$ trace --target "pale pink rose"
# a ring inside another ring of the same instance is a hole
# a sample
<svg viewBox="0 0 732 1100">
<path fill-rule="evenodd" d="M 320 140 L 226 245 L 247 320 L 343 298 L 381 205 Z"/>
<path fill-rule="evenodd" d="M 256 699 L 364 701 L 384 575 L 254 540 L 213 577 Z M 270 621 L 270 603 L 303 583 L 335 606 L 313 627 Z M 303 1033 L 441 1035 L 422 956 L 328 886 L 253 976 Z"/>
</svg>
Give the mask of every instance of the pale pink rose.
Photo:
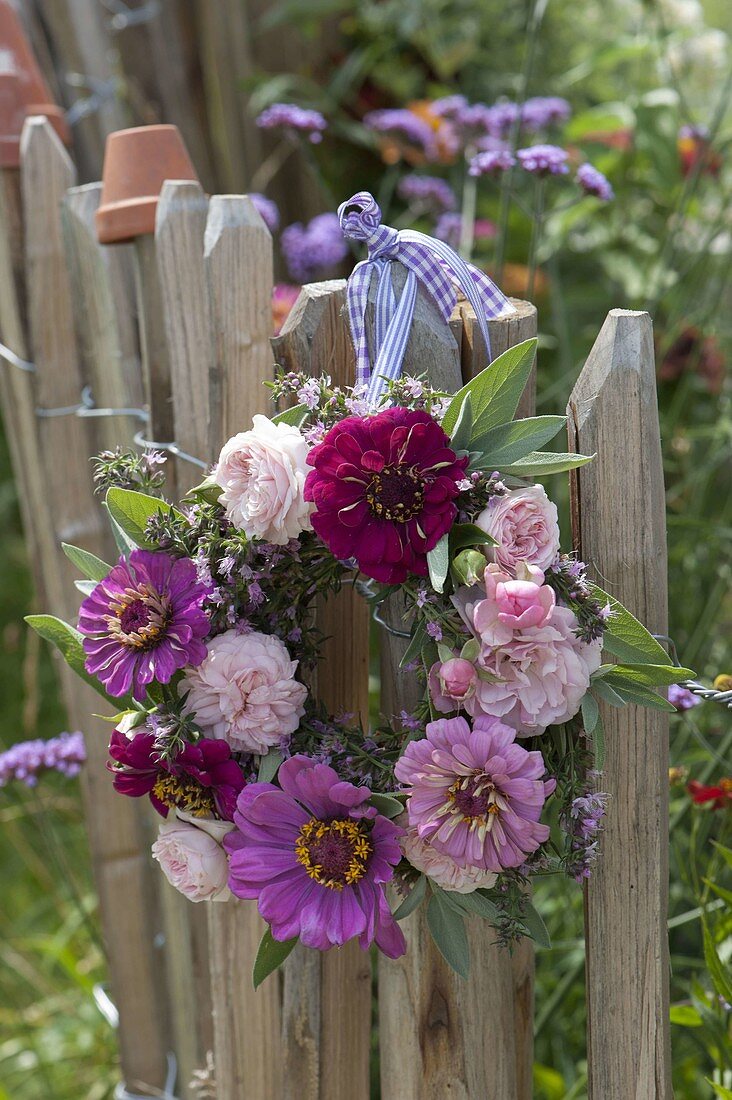
<svg viewBox="0 0 732 1100">
<path fill-rule="evenodd" d="M 250 537 L 283 545 L 303 531 L 311 530 L 310 516 L 313 506 L 304 501 L 303 490 L 308 468 L 306 462 L 308 446 L 300 431 L 293 426 L 282 423 L 275 424 L 263 415 L 254 415 L 252 430 L 235 435 L 223 446 L 214 475 L 216 482 L 224 490 L 220 498 L 233 525 Z"/>
<path fill-rule="evenodd" d="M 436 709 L 444 713 L 453 711 L 474 693 L 477 679 L 476 669 L 471 662 L 460 657 L 454 657 L 444 662 L 437 661 L 429 671 L 429 688 L 432 701 Z"/>
<path fill-rule="evenodd" d="M 515 631 L 542 625 L 549 619 L 555 606 L 556 600 L 553 589 L 543 583 L 544 577 L 540 570 L 520 564 L 522 575 L 531 579 L 514 579 L 492 562 L 485 569 L 484 578 L 486 597 L 473 606 L 473 625 L 482 642 L 489 647 L 504 644 L 510 640 Z"/>
<path fill-rule="evenodd" d="M 228 859 L 221 842 L 226 834 L 234 828 L 233 822 L 219 821 L 196 818 L 172 809 L 167 820 L 160 824 L 158 837 L 152 846 L 153 857 L 158 861 L 165 876 L 176 889 L 193 902 L 210 901 L 227 901 L 231 896 L 228 887 Z"/>
<path fill-rule="evenodd" d="M 525 562 L 545 571 L 556 559 L 560 546 L 557 507 L 548 498 L 544 488 L 538 485 L 508 491 L 505 495 L 493 498 L 474 522 L 496 540 L 497 545 L 490 549 L 497 564 L 513 576 L 520 562 Z"/>
<path fill-rule="evenodd" d="M 463 868 L 459 867 L 449 855 L 438 851 L 425 840 L 418 836 L 416 828 L 407 827 L 405 835 L 400 840 L 402 850 L 407 860 L 419 871 L 425 874 L 443 889 L 460 893 L 470 893 L 480 888 L 490 889 L 496 883 L 497 875 L 482 868 L 470 866 Z"/>
<path fill-rule="evenodd" d="M 582 699 L 589 687 L 591 674 L 599 667 L 601 660 L 601 642 L 585 643 L 576 637 L 577 620 L 573 612 L 565 607 L 555 605 L 546 623 L 513 632 L 509 640 L 498 645 L 483 645 L 477 660 L 480 671 L 475 694 L 464 706 L 473 717 L 483 714 L 497 717 L 523 735 L 541 734 L 548 725 L 566 722 L 577 713 Z"/>
<path fill-rule="evenodd" d="M 285 644 L 277 637 L 256 632 L 242 635 L 231 629 L 207 642 L 207 657 L 196 668 L 187 668 L 179 686 L 179 694 L 187 696 L 183 712 L 192 716 L 206 736 L 225 739 L 234 750 L 264 754 L 297 729 L 304 710 L 307 688 L 294 678 L 298 662 L 291 659 Z"/>
</svg>

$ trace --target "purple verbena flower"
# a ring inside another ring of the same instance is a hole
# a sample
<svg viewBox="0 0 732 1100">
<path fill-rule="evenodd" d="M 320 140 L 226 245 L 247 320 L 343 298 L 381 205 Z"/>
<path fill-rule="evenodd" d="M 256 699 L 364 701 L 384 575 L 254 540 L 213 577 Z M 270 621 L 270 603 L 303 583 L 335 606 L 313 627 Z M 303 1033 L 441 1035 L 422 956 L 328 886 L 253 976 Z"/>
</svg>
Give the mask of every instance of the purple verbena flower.
<svg viewBox="0 0 732 1100">
<path fill-rule="evenodd" d="M 571 107 L 567 100 L 559 97 L 551 96 L 547 97 L 534 97 L 525 101 L 521 108 L 521 127 L 527 131 L 541 131 L 553 125 L 559 124 L 567 121 L 571 115 Z"/>
<path fill-rule="evenodd" d="M 303 283 L 315 275 L 336 267 L 346 258 L 348 250 L 337 215 L 332 213 L 324 213 L 315 217 L 306 225 L 295 223 L 283 230 L 280 241 L 282 250 L 291 276 L 296 280 Z"/>
<path fill-rule="evenodd" d="M 461 214 L 448 212 L 440 216 L 435 226 L 434 233 L 435 237 L 446 242 L 455 248 L 459 247 L 461 230 Z M 473 226 L 473 236 L 475 240 L 491 239 L 495 237 L 497 230 L 495 223 L 487 219 L 477 218 Z"/>
<path fill-rule="evenodd" d="M 494 149 L 478 153 L 471 159 L 469 167 L 469 175 L 476 177 L 487 175 L 496 175 L 508 171 L 515 165 L 516 161 L 511 152 L 506 149 Z"/>
<path fill-rule="evenodd" d="M 398 193 L 403 200 L 410 204 L 437 214 L 456 209 L 457 202 L 454 192 L 448 183 L 440 177 L 426 176 L 420 176 L 416 174 L 411 174 L 404 177 L 398 185 Z"/>
<path fill-rule="evenodd" d="M 538 144 L 517 151 L 517 156 L 522 168 L 528 172 L 540 176 L 568 174 L 569 168 L 567 163 L 568 155 L 566 150 L 558 146 L 546 144 Z"/>
<path fill-rule="evenodd" d="M 250 193 L 248 197 L 271 233 L 275 233 L 279 227 L 280 221 L 279 209 L 274 201 L 259 193 Z"/>
<path fill-rule="evenodd" d="M 322 132 L 327 129 L 327 123 L 323 115 L 317 111 L 303 108 L 295 104 L 287 103 L 275 103 L 260 113 L 256 120 L 256 126 L 265 129 L 274 129 L 281 128 L 306 134 L 311 142 L 316 143 L 322 141 Z"/>
<path fill-rule="evenodd" d="M 368 804 L 371 790 L 343 781 L 334 769 L 301 754 L 284 761 L 277 774 L 281 788 L 269 783 L 254 783 L 245 788 L 238 797 L 234 829 L 223 842 L 230 859 L 230 889 L 238 898 L 257 899 L 260 914 L 270 925 L 273 937 L 281 942 L 298 936 L 304 945 L 324 951 L 359 936 L 360 947 L 367 949 L 374 941 L 385 954 L 394 959 L 407 951 L 403 934 L 394 920 L 384 893 L 384 884 L 391 880 L 402 853 L 398 841 L 403 831 Z"/>
<path fill-rule="evenodd" d="M 589 163 L 584 163 L 577 168 L 576 179 L 585 194 L 593 195 L 604 201 L 611 201 L 614 197 L 614 190 L 604 174 Z"/>
<path fill-rule="evenodd" d="M 135 700 L 144 701 L 147 686 L 154 681 L 168 684 L 176 671 L 186 665 L 197 665 L 206 657 L 206 648 L 203 641 L 209 630 L 209 621 L 202 605 L 210 593 L 209 587 L 197 579 L 196 566 L 190 558 L 175 559 L 164 553 L 136 549 L 118 563 L 81 604 L 79 622 L 86 659 L 85 670 L 98 678 L 111 696 L 119 697 L 132 690 Z"/>
<path fill-rule="evenodd" d="M 37 739 L 18 742 L 0 754 L 0 789 L 13 779 L 22 782 L 28 787 L 33 787 L 37 784 L 39 776 L 48 771 L 55 771 L 69 778 L 77 775 L 86 760 L 86 752 L 82 732 L 63 732 L 56 737 L 48 740 Z"/>
<path fill-rule="evenodd" d="M 367 113 L 363 119 L 364 126 L 375 133 L 394 138 L 420 150 L 430 159 L 434 159 L 435 149 L 435 136 L 432 127 L 425 121 L 408 109 L 382 109 Z"/>
<path fill-rule="evenodd" d="M 699 704 L 703 701 L 700 697 L 695 695 L 687 688 L 679 684 L 671 684 L 668 689 L 667 696 L 668 700 L 677 710 L 682 712 L 691 709 Z"/>
</svg>

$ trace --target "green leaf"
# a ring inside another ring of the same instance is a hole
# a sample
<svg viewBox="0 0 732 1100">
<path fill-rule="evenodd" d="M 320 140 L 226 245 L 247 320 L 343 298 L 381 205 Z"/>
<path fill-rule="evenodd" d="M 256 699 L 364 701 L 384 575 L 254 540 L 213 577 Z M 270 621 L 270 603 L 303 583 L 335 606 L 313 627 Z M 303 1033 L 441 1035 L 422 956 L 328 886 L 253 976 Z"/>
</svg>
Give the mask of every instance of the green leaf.
<svg viewBox="0 0 732 1100">
<path fill-rule="evenodd" d="M 83 680 L 95 689 L 106 700 L 110 699 L 99 680 L 88 673 L 85 668 L 86 656 L 82 646 L 83 637 L 79 631 L 55 616 L 44 614 L 26 615 L 25 620 L 37 634 L 57 648 L 70 668 Z"/>
<path fill-rule="evenodd" d="M 538 451 L 527 455 L 523 460 L 514 463 L 498 465 L 498 469 L 502 474 L 518 477 L 535 477 L 560 473 L 575 469 L 585 465 L 594 459 L 595 455 L 588 456 L 576 454 Z"/>
<path fill-rule="evenodd" d="M 593 691 L 601 698 L 610 705 L 618 708 L 626 705 L 626 701 L 611 687 L 602 679 L 593 682 Z"/>
<path fill-rule="evenodd" d="M 461 549 L 483 545 L 496 546 L 496 540 L 476 524 L 470 523 L 457 523 L 451 528 L 449 541 L 451 558 Z"/>
<path fill-rule="evenodd" d="M 585 732 L 589 735 L 593 732 L 599 718 L 599 709 L 596 699 L 588 692 L 582 699 L 581 707 L 582 719 Z"/>
<path fill-rule="evenodd" d="M 472 663 L 476 661 L 480 652 L 480 644 L 477 639 L 473 637 L 466 641 L 460 652 L 460 657 Z"/>
<path fill-rule="evenodd" d="M 508 464 L 517 462 L 553 439 L 562 428 L 566 428 L 566 418 L 561 416 L 541 416 L 518 420 L 496 427 L 486 432 L 480 432 L 480 424 L 475 425 L 469 448 L 470 452 L 477 451 L 482 454 L 481 467 L 499 469 Z"/>
<path fill-rule="evenodd" d="M 443 892 L 438 889 L 433 891 L 427 910 L 427 923 L 435 944 L 449 966 L 464 979 L 469 976 L 470 962 L 469 947 L 463 917 L 444 898 Z"/>
<path fill-rule="evenodd" d="M 693 677 L 694 674 L 692 670 L 666 664 L 660 665 L 647 663 L 649 664 L 615 664 L 607 674 L 606 678 L 614 682 L 620 678 L 629 685 L 633 684 L 650 687 L 659 686 L 667 686 Z"/>
<path fill-rule="evenodd" d="M 78 547 L 65 543 L 61 543 L 63 551 L 68 558 L 86 578 L 97 582 L 105 578 L 113 567 L 93 554 Z"/>
<path fill-rule="evenodd" d="M 537 340 L 533 338 L 508 349 L 475 377 L 455 395 L 442 420 L 443 429 L 449 434 L 455 426 L 467 394 L 471 396 L 474 417 L 476 422 L 490 406 L 490 411 L 483 420 L 483 431 L 512 420 L 530 374 L 536 350 Z"/>
<path fill-rule="evenodd" d="M 511 420 L 514 415 L 532 368 L 537 342 L 535 338 L 508 349 L 462 388 L 454 397 L 443 419 L 443 427 L 448 433 L 455 424 L 464 400 L 470 394 L 475 422 L 483 417 L 483 431 Z"/>
<path fill-rule="evenodd" d="M 424 621 L 420 618 L 417 622 L 408 645 L 399 663 L 399 667 L 403 668 L 408 664 L 418 659 L 428 638 Z"/>
<path fill-rule="evenodd" d="M 605 763 L 606 753 L 606 746 L 603 719 L 599 716 L 592 734 L 592 742 L 594 754 L 594 766 L 598 771 L 602 771 Z"/>
<path fill-rule="evenodd" d="M 545 924 L 541 916 L 534 906 L 526 899 L 524 911 L 520 919 L 532 939 L 541 946 L 547 948 L 551 948 L 551 940 Z"/>
<path fill-rule="evenodd" d="M 709 879 L 704 878 L 703 881 L 716 895 L 726 901 L 728 905 L 732 908 L 732 890 L 729 890 L 721 886 Z"/>
<path fill-rule="evenodd" d="M 467 394 L 461 406 L 457 421 L 453 430 L 450 434 L 451 443 L 453 450 L 458 451 L 469 450 L 471 435 L 473 427 L 473 420 L 472 401 L 469 393 Z"/>
<path fill-rule="evenodd" d="M 495 923 L 499 916 L 498 907 L 483 893 L 477 890 L 466 894 L 449 891 L 444 891 L 452 902 L 468 914 L 474 914 Z"/>
<path fill-rule="evenodd" d="M 670 1008 L 670 1023 L 685 1027 L 698 1027 L 703 1026 L 703 1020 L 697 1009 L 690 1005 L 672 1005 Z"/>
<path fill-rule="evenodd" d="M 676 713 L 676 708 L 665 698 L 652 689 L 611 672 L 603 681 L 598 681 L 592 688 L 599 690 L 601 685 L 615 692 L 622 698 L 624 702 L 647 707 L 669 713 Z"/>
<path fill-rule="evenodd" d="M 298 941 L 298 936 L 283 942 L 274 940 L 269 926 L 265 931 L 259 946 L 253 969 L 253 985 L 256 990 L 265 979 L 283 963 L 291 953 Z"/>
<path fill-rule="evenodd" d="M 712 843 L 714 847 L 721 855 L 728 866 L 732 867 L 732 849 L 726 847 L 718 842 L 713 840 Z"/>
<path fill-rule="evenodd" d="M 442 593 L 449 568 L 449 534 L 447 533 L 442 536 L 437 544 L 427 555 L 427 560 L 431 585 L 438 593 Z"/>
<path fill-rule="evenodd" d="M 713 1088 L 715 1095 L 723 1100 L 732 1100 L 732 1090 L 728 1089 L 722 1085 L 712 1081 L 711 1079 L 705 1078 L 705 1081 Z"/>
<path fill-rule="evenodd" d="M 277 414 L 272 417 L 272 423 L 279 424 L 281 423 L 300 428 L 307 418 L 310 411 L 307 405 L 303 404 L 299 404 Z"/>
<path fill-rule="evenodd" d="M 164 500 L 134 491 L 117 488 L 108 489 L 105 503 L 112 519 L 125 534 L 138 547 L 146 547 L 154 549 L 145 537 L 145 528 L 149 518 L 161 512 L 182 518 L 181 514 Z"/>
<path fill-rule="evenodd" d="M 645 664 L 668 665 L 668 655 L 662 646 L 636 618 L 616 599 L 594 584 L 589 585 L 591 593 L 602 605 L 609 604 L 611 613 L 603 639 L 604 648 L 627 664 Z"/>
<path fill-rule="evenodd" d="M 270 749 L 270 751 L 260 757 L 259 767 L 257 777 L 257 781 L 267 783 L 272 781 L 277 771 L 283 760 L 283 754 L 278 750 L 274 749 Z"/>
<path fill-rule="evenodd" d="M 717 950 L 716 944 L 707 920 L 706 916 L 702 916 L 704 955 L 706 966 L 716 992 L 728 1003 L 732 1002 L 732 979 L 726 966 L 722 963 Z"/>
<path fill-rule="evenodd" d="M 187 497 L 193 496 L 203 499 L 208 503 L 215 504 L 223 492 L 223 488 L 216 481 L 215 474 L 210 474 L 198 485 L 189 490 L 186 494 Z"/>
<path fill-rule="evenodd" d="M 417 909 L 425 897 L 427 884 L 426 876 L 420 875 L 410 892 L 404 900 L 395 911 L 393 915 L 395 920 L 399 921 L 404 919 Z"/>
<path fill-rule="evenodd" d="M 90 580 L 77 580 L 74 581 L 74 585 L 85 597 L 91 594 L 97 586 L 99 582 Z"/>
<path fill-rule="evenodd" d="M 387 818 L 391 819 L 395 818 L 404 811 L 404 804 L 397 798 L 391 795 L 380 793 L 372 793 L 370 800 L 371 805 L 376 807 L 380 814 Z"/>
</svg>

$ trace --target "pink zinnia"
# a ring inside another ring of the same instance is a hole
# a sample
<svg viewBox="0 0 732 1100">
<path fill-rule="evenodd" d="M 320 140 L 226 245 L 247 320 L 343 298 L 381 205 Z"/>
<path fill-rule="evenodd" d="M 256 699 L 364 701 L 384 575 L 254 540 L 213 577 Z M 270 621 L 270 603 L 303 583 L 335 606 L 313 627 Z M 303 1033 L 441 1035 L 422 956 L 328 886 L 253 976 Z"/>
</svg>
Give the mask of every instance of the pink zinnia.
<svg viewBox="0 0 732 1100">
<path fill-rule="evenodd" d="M 298 936 L 304 945 L 323 951 L 357 937 L 363 950 L 373 942 L 392 959 L 406 953 L 405 939 L 392 914 L 383 890 L 401 857 L 399 839 L 403 831 L 369 805 L 370 790 L 342 780 L 332 768 L 300 754 L 285 761 L 277 774 L 281 788 L 269 783 L 257 783 L 246 786 L 239 796 L 234 817 L 235 828 L 223 841 L 230 858 L 230 889 L 238 898 L 257 899 L 259 912 L 270 925 L 273 937 L 281 942 Z"/>
<path fill-rule="evenodd" d="M 540 751 L 528 752 L 515 742 L 515 732 L 495 718 L 480 717 L 470 726 L 464 718 L 441 719 L 427 724 L 425 739 L 410 742 L 395 769 L 396 778 L 410 791 L 407 806 L 410 826 L 435 849 L 450 856 L 459 867 L 475 867 L 494 872 L 520 866 L 549 836 L 549 827 L 539 822 L 544 802 L 554 788 L 554 781 L 544 781 L 545 764 Z"/>
<path fill-rule="evenodd" d="M 448 435 L 428 413 L 394 406 L 368 418 L 349 417 L 336 424 L 310 453 L 307 462 L 315 468 L 307 476 L 304 499 L 315 502 L 316 509 L 311 518 L 313 528 L 336 557 L 343 560 L 355 558 L 361 571 L 371 578 L 390 584 L 402 583 L 410 574 L 427 576 L 427 554 L 452 525 L 457 511 L 454 504 L 468 459 L 458 457 L 449 445 Z"/>
</svg>

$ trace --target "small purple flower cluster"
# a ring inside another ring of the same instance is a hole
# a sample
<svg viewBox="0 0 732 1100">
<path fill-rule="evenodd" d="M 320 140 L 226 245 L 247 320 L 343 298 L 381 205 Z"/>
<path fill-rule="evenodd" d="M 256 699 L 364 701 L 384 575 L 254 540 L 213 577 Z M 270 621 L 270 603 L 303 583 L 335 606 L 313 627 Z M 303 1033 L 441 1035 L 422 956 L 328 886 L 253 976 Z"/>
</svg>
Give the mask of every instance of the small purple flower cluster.
<svg viewBox="0 0 732 1100">
<path fill-rule="evenodd" d="M 78 775 L 86 759 L 86 752 L 82 732 L 65 732 L 47 741 L 39 739 L 19 742 L 0 754 L 0 788 L 12 780 L 22 781 L 28 787 L 36 786 L 40 775 L 49 771 L 55 771 L 69 778 Z"/>
<path fill-rule="evenodd" d="M 278 208 L 276 204 L 273 200 L 268 199 L 264 194 L 256 193 L 249 193 L 249 198 L 270 232 L 274 233 L 278 230 L 280 222 L 280 217 Z"/>
<path fill-rule="evenodd" d="M 517 163 L 514 157 L 508 149 L 503 148 L 484 151 L 477 154 L 471 159 L 469 167 L 469 174 L 474 177 L 486 175 L 496 175 L 510 170 Z"/>
<path fill-rule="evenodd" d="M 434 159 L 435 145 L 434 132 L 428 123 L 408 109 L 385 109 L 369 112 L 364 116 L 363 123 L 366 128 L 385 137 L 393 137 L 423 152 L 428 159 Z"/>
<path fill-rule="evenodd" d="M 577 168 L 576 179 L 585 194 L 595 196 L 603 201 L 611 201 L 614 197 L 614 190 L 604 174 L 588 163 L 584 163 Z"/>
<path fill-rule="evenodd" d="M 569 170 L 568 163 L 568 154 L 566 150 L 558 146 L 547 144 L 539 144 L 518 150 L 517 156 L 522 168 L 532 174 L 539 176 L 560 175 L 567 174 Z"/>
<path fill-rule="evenodd" d="M 668 687 L 667 697 L 669 702 L 676 707 L 677 711 L 683 712 L 693 708 L 700 704 L 703 700 L 698 696 L 694 695 L 689 689 L 680 684 L 673 684 Z"/>
<path fill-rule="evenodd" d="M 275 103 L 260 113 L 256 120 L 256 125 L 263 129 L 277 129 L 281 128 L 306 134 L 312 143 L 319 143 L 322 139 L 322 132 L 327 129 L 327 123 L 323 115 L 317 111 L 303 108 L 295 104 L 287 103 Z"/>
<path fill-rule="evenodd" d="M 398 194 L 404 201 L 415 207 L 437 214 L 454 210 L 457 205 L 456 195 L 450 186 L 443 178 L 430 176 L 420 176 L 416 174 L 411 174 L 403 177 L 398 186 Z"/>
<path fill-rule="evenodd" d="M 525 133 L 537 133 L 567 121 L 571 113 L 570 104 L 560 97 L 533 97 L 521 105 L 509 100 L 500 100 L 491 106 L 481 103 L 470 104 L 463 96 L 455 95 L 436 100 L 432 106 L 433 111 L 441 117 L 448 119 L 458 130 L 467 144 L 485 137 L 502 140 L 508 138 L 515 126 L 520 122 L 520 130 Z"/>
<path fill-rule="evenodd" d="M 568 812 L 563 816 L 562 824 L 570 839 L 571 850 L 566 865 L 567 872 L 580 884 L 591 877 L 592 867 L 599 854 L 599 845 L 598 836 L 602 829 L 608 794 L 588 789 L 585 793 L 572 799 Z M 595 781 L 600 778 L 600 773 L 592 772 L 587 777 Z"/>
<path fill-rule="evenodd" d="M 457 249 L 460 243 L 461 227 L 461 216 L 456 213 L 447 212 L 440 216 L 435 225 L 434 236 L 446 242 L 452 247 Z M 473 240 L 487 240 L 492 239 L 496 236 L 497 230 L 496 224 L 489 219 L 479 218 L 473 223 Z"/>
<path fill-rule="evenodd" d="M 307 225 L 295 223 L 287 227 L 281 234 L 281 246 L 291 277 L 298 282 L 304 283 L 315 276 L 328 272 L 343 262 L 348 252 L 337 215 L 330 213 L 324 213 L 313 218 Z"/>
<path fill-rule="evenodd" d="M 585 563 L 566 555 L 561 555 L 546 573 L 546 581 L 554 590 L 557 596 L 572 607 L 578 622 L 577 636 L 588 644 L 602 637 L 612 612 L 609 604 L 603 605 L 593 595 L 587 579 Z"/>
</svg>

